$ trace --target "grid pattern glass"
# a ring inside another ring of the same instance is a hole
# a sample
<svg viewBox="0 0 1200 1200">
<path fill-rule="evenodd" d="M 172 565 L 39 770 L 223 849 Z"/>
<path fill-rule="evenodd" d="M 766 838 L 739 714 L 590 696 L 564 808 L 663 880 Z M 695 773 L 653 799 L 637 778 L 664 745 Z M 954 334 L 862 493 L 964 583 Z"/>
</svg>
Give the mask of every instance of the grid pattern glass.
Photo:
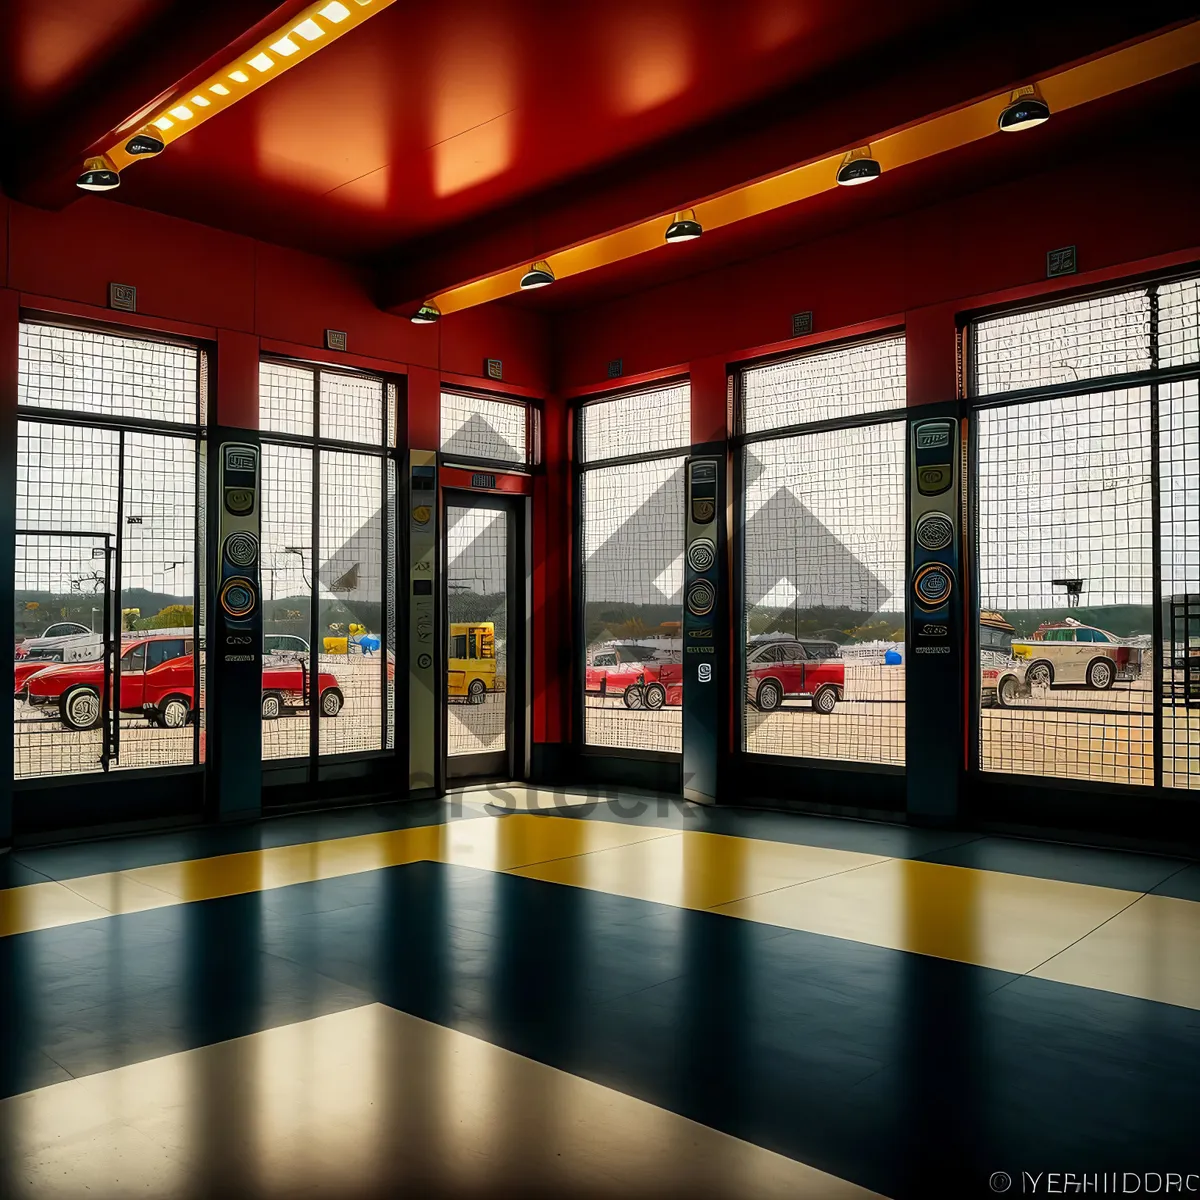
<svg viewBox="0 0 1200 1200">
<path fill-rule="evenodd" d="M 446 720 L 447 754 L 452 757 L 506 750 L 507 644 L 507 519 L 506 510 L 479 505 L 464 506 L 449 504 L 446 511 L 447 597 L 447 697 Z"/>
<path fill-rule="evenodd" d="M 309 643 L 311 633 L 313 448 L 307 446 L 281 445 L 264 442 L 262 448 L 261 569 L 264 598 L 264 689 L 274 702 L 265 706 L 262 727 L 262 753 L 264 759 L 294 758 L 309 755 L 310 725 L 306 718 L 312 665 Z"/>
<path fill-rule="evenodd" d="M 319 684 L 319 747 L 322 755 L 379 750 L 382 745 L 385 654 L 382 647 L 383 547 L 383 510 L 381 464 L 379 457 L 322 449 L 320 467 L 318 559 L 322 562 L 317 572 L 318 626 L 323 640 Z"/>
<path fill-rule="evenodd" d="M 309 369 L 271 362 L 262 362 L 260 366 L 259 395 L 259 411 L 260 427 L 263 431 L 306 437 L 313 436 L 314 406 L 314 373 Z"/>
<path fill-rule="evenodd" d="M 386 464 L 387 542 L 385 563 L 390 565 L 391 569 L 385 567 L 386 607 L 384 618 L 386 669 L 385 715 L 386 719 L 385 748 L 390 750 L 395 748 L 396 719 L 395 702 L 395 671 L 397 659 L 397 641 L 399 624 L 397 608 L 396 565 L 399 561 L 398 520 L 398 475 L 396 462 L 389 457 Z M 395 401 L 395 389 L 389 387 L 389 399 Z"/>
<path fill-rule="evenodd" d="M 1148 785 L 1154 782 L 1152 498 L 1151 485 L 1151 389 L 1139 388 L 1033 401 L 979 412 L 978 428 L 978 569 L 981 618 L 979 637 L 982 658 L 981 765 L 987 770 Z"/>
<path fill-rule="evenodd" d="M 199 419 L 198 354 L 195 349 L 162 342 L 22 322 L 19 333 L 19 402 L 22 406 L 44 410 L 72 411 L 90 416 L 129 417 L 166 423 L 195 425 Z"/>
<path fill-rule="evenodd" d="M 504 464 L 525 465 L 529 460 L 528 435 L 528 408 L 524 403 L 485 398 L 480 396 L 442 391 L 440 405 L 440 450 L 446 457 L 484 460 Z"/>
<path fill-rule="evenodd" d="M 1146 288 L 1030 311 L 1007 314 L 979 321 L 972 328 L 974 371 L 972 394 L 980 397 L 1083 381 L 1150 369 L 1151 365 L 1151 299 Z"/>
<path fill-rule="evenodd" d="M 118 769 L 191 765 L 198 753 L 196 637 L 196 605 L 203 586 L 197 575 L 199 432 L 198 392 L 204 361 L 196 349 L 135 338 L 22 324 L 19 393 L 27 414 L 18 422 L 16 595 L 17 687 L 14 748 L 16 777 L 53 776 Z M 128 428 L 128 417 L 160 422 L 162 429 Z M 38 410 L 70 415 L 55 421 L 37 419 Z M 121 662 L 119 689 L 114 686 L 117 655 Z M 189 424 L 194 432 L 177 433 L 178 424 Z"/>
<path fill-rule="evenodd" d="M 903 336 L 822 351 L 749 369 L 742 375 L 742 405 L 744 432 L 751 434 L 905 408 L 906 399 L 906 344 Z"/>
<path fill-rule="evenodd" d="M 321 435 L 322 439 L 378 446 L 382 438 L 384 414 L 380 393 L 380 382 L 376 379 L 345 375 L 322 371 L 321 376 L 320 411 Z"/>
<path fill-rule="evenodd" d="M 690 444 L 690 387 L 685 383 L 623 395 L 586 405 L 579 410 L 581 462 L 590 463 L 620 457 L 682 450 Z"/>
<path fill-rule="evenodd" d="M 814 431 L 752 444 L 744 451 L 745 491 L 744 559 L 746 662 L 745 749 L 752 753 L 903 765 L 905 746 L 905 434 L 903 421 Z"/>
<path fill-rule="evenodd" d="M 670 667 L 678 668 L 681 652 L 684 533 L 684 458 L 672 457 L 589 469 L 582 475 L 581 502 L 585 660 L 584 738 L 591 745 L 673 752 L 681 751 L 680 688 L 664 686 L 660 707 L 645 703 L 652 683 L 670 679 Z"/>
<path fill-rule="evenodd" d="M 376 751 L 394 746 L 395 588 L 395 464 L 382 447 L 386 421 L 391 434 L 396 389 L 381 379 L 269 362 L 261 363 L 260 402 L 264 427 L 262 522 L 264 609 L 264 759 L 305 758 L 314 742 L 322 756 Z M 361 444 L 362 451 L 329 447 L 331 441 Z M 314 426 L 319 398 L 320 436 Z"/>
<path fill-rule="evenodd" d="M 1159 394 L 1161 561 L 1164 645 L 1162 672 L 1163 786 L 1200 789 L 1200 384 L 1195 379 L 1160 386 Z"/>
<path fill-rule="evenodd" d="M 1158 362 L 1161 367 L 1171 367 L 1200 362 L 1200 279 L 1194 278 L 1162 285 L 1158 290 Z"/>
</svg>

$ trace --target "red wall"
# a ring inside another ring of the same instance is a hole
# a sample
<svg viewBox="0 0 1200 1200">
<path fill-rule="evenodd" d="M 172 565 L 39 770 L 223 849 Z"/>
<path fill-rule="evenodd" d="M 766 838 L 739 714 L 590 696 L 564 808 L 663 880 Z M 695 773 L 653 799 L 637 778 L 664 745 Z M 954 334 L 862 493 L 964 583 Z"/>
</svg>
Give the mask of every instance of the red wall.
<svg viewBox="0 0 1200 1200">
<path fill-rule="evenodd" d="M 1146 268 L 1146 260 L 1166 255 L 1185 261 L 1200 260 L 1200 165 L 1190 139 L 1169 156 L 1169 170 L 1156 169 L 1162 159 L 1138 146 L 937 203 L 875 223 L 611 301 L 559 315 L 553 331 L 560 393 L 603 388 L 608 360 L 622 358 L 625 375 L 688 370 L 691 363 L 716 357 L 726 362 L 804 344 L 786 341 L 793 311 L 812 309 L 817 342 L 865 323 L 905 324 L 909 336 L 909 403 L 945 400 L 955 396 L 955 320 L 960 311 L 1052 290 L 1045 280 L 1045 252 L 1064 245 L 1076 244 L 1081 274 L 1067 285 Z"/>
<path fill-rule="evenodd" d="M 193 326 L 202 337 L 228 332 L 319 351 L 327 327 L 347 332 L 349 353 L 342 362 L 372 359 L 378 369 L 406 373 L 410 364 L 477 379 L 477 386 L 489 386 L 483 375 L 485 357 L 503 360 L 506 384 L 542 395 L 547 388 L 548 348 L 546 321 L 537 314 L 498 305 L 452 316 L 433 326 L 414 326 L 407 319 L 385 313 L 375 303 L 366 276 L 342 264 L 95 197 L 84 197 L 60 213 L 31 208 L 0 197 L 0 209 L 7 232 L 0 254 L 0 279 L 4 287 L 22 294 L 22 305 L 53 310 L 75 305 L 90 305 L 97 320 L 123 319 L 106 310 L 109 281 L 136 285 L 139 314 L 127 323 L 152 327 L 168 321 Z"/>
<path fill-rule="evenodd" d="M 342 264 L 94 197 L 84 197 L 61 213 L 35 209 L 0 198 L 0 343 L 0 399 L 14 390 L 17 306 L 198 338 L 216 343 L 218 420 L 234 426 L 256 427 L 258 360 L 264 350 L 407 376 L 410 444 L 436 449 L 440 384 L 444 381 L 539 399 L 548 391 L 550 354 L 545 317 L 499 304 L 447 317 L 435 326 L 418 326 L 378 308 L 365 276 Z M 539 550 L 534 577 L 535 741 L 561 737 L 555 657 L 546 658 L 542 633 L 548 622 L 558 636 L 563 595 L 557 581 L 564 535 L 560 480 L 548 488 L 542 480 L 532 533 Z M 138 314 L 117 314 L 106 308 L 109 281 L 136 285 Z M 347 332 L 347 355 L 323 350 L 325 328 Z M 482 376 L 486 357 L 503 361 L 504 381 L 498 385 Z M 566 441 L 551 435 L 547 471 L 560 478 L 566 468 L 552 456 Z"/>
</svg>

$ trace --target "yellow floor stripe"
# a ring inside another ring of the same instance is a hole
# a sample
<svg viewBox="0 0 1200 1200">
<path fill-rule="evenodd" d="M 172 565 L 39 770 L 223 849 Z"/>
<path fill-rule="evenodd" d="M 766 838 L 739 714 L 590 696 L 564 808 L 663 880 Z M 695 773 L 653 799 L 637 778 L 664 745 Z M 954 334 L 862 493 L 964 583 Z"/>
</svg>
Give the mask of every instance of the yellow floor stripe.
<svg viewBox="0 0 1200 1200">
<path fill-rule="evenodd" d="M 882 856 L 690 831 L 675 837 L 610 849 L 580 857 L 562 858 L 512 870 L 517 875 L 688 908 L 708 909 L 763 892 L 886 861 Z"/>
<path fill-rule="evenodd" d="M 605 821 L 590 821 L 517 812 L 502 818 L 489 817 L 159 865 L 0 891 L 0 935 L 5 936 L 185 903 L 265 890 L 428 860 L 461 865 L 733 917 L 1200 1009 L 1200 904 L 1135 892 L 825 848 Z"/>
<path fill-rule="evenodd" d="M 876 1193 L 604 1086 L 382 1005 L 374 1004 L 42 1088 L 0 1102 L 11 1197 L 234 1195 L 263 1199 L 357 1195 L 629 1196 L 761 1197 L 867 1200 Z"/>
</svg>

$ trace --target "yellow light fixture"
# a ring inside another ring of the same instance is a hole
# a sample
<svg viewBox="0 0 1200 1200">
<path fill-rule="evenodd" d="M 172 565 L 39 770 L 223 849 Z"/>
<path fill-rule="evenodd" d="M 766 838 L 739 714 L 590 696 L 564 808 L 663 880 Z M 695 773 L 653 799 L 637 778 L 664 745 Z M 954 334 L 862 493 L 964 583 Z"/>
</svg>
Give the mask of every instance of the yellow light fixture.
<svg viewBox="0 0 1200 1200">
<path fill-rule="evenodd" d="M 166 145 L 198 126 L 390 6 L 395 0 L 356 0 L 349 4 L 334 0 L 317 0 L 235 59 L 186 92 L 171 97 L 135 127 L 127 127 L 105 154 L 114 172 L 120 172 L 139 157 L 126 152 L 126 146 L 142 123 L 159 131 Z"/>
<path fill-rule="evenodd" d="M 999 134 L 998 108 L 1034 94 L 1048 112 L 1063 112 L 1200 64 L 1200 21 L 1194 21 L 1042 77 L 1037 84 L 981 99 L 871 139 L 866 152 L 881 172 L 912 164 Z M 809 199 L 838 187 L 838 171 L 855 152 L 840 151 L 750 182 L 694 205 L 695 218 L 704 230 L 717 229 Z M 560 280 L 656 250 L 664 244 L 661 216 L 591 238 L 553 253 L 553 278 Z M 532 271 L 519 266 L 496 271 L 447 289 L 431 298 L 444 316 L 519 293 Z"/>
</svg>

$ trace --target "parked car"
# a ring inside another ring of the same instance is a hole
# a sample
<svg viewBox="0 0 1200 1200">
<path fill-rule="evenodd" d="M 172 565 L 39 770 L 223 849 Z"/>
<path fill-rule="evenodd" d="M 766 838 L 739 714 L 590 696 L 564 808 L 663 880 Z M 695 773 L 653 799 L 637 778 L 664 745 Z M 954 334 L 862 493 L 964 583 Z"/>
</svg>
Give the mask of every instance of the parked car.
<svg viewBox="0 0 1200 1200">
<path fill-rule="evenodd" d="M 464 699 L 471 703 L 482 703 L 487 693 L 497 691 L 495 628 L 493 622 L 451 623 L 447 670 L 447 697 L 454 699 Z"/>
<path fill-rule="evenodd" d="M 1033 686 L 1084 686 L 1096 690 L 1107 690 L 1117 681 L 1136 681 L 1142 674 L 1143 651 L 1108 631 L 1083 624 L 1069 618 L 1062 622 L 1044 623 L 1028 640 L 1014 639 L 1011 648 L 1013 664 L 1000 670 L 996 681 L 996 698 L 1001 706 L 1011 705 L 1021 694 L 1027 694 Z"/>
<path fill-rule="evenodd" d="M 984 610 L 980 612 L 979 629 L 979 642 L 981 669 L 981 706 L 990 707 L 997 703 L 998 685 L 1002 672 L 1015 669 L 1018 665 L 1012 657 L 1011 646 L 1016 629 L 998 612 Z"/>
<path fill-rule="evenodd" d="M 642 708 L 661 709 L 667 701 L 666 689 L 659 681 L 659 673 L 666 663 L 657 657 L 653 649 L 635 644 L 609 643 L 592 651 L 585 669 L 585 693 L 603 696 L 621 696 L 626 707 L 632 709 Z"/>
<path fill-rule="evenodd" d="M 747 694 L 751 703 L 761 711 L 768 712 L 779 708 L 785 698 L 809 697 L 815 712 L 829 715 L 844 695 L 845 666 L 836 642 L 808 642 L 798 639 L 782 637 L 752 641 L 747 652 Z"/>
<path fill-rule="evenodd" d="M 14 654 L 17 662 L 30 658 L 44 662 L 82 662 L 99 660 L 103 655 L 103 636 L 80 623 L 67 621 L 51 624 L 40 637 L 24 639 L 16 644 Z"/>
<path fill-rule="evenodd" d="M 122 649 L 119 706 L 122 712 L 143 714 L 150 723 L 169 728 L 181 728 L 191 720 L 195 709 L 194 641 L 190 638 L 158 636 L 131 641 Z M 26 678 L 21 696 L 38 707 L 57 705 L 60 718 L 69 729 L 84 730 L 99 726 L 102 716 L 101 694 L 105 683 L 105 664 L 97 662 L 44 667 Z M 308 671 L 303 663 L 264 667 L 262 674 L 262 718 L 274 719 L 288 709 L 308 705 Z M 331 717 L 338 715 L 345 700 L 334 675 L 320 671 L 318 683 L 321 715 Z"/>
<path fill-rule="evenodd" d="M 95 728 L 100 722 L 102 714 L 101 693 L 104 686 L 106 666 L 102 661 L 75 664 L 51 665 L 30 674 L 24 682 L 23 694 L 30 704 L 41 707 L 57 705 L 61 721 L 69 728 L 79 730 Z M 186 674 L 188 695 L 191 691 L 193 640 L 189 637 L 153 636 L 127 642 L 122 649 L 119 707 L 124 712 L 143 713 L 148 689 L 156 689 L 164 681 Z M 181 714 L 177 706 L 172 709 L 172 718 L 181 726 L 190 718 L 190 705 Z"/>
<path fill-rule="evenodd" d="M 311 650 L 308 641 L 300 636 L 288 634 L 264 634 L 263 645 L 263 655 L 272 655 L 279 654 L 307 656 Z"/>
</svg>

